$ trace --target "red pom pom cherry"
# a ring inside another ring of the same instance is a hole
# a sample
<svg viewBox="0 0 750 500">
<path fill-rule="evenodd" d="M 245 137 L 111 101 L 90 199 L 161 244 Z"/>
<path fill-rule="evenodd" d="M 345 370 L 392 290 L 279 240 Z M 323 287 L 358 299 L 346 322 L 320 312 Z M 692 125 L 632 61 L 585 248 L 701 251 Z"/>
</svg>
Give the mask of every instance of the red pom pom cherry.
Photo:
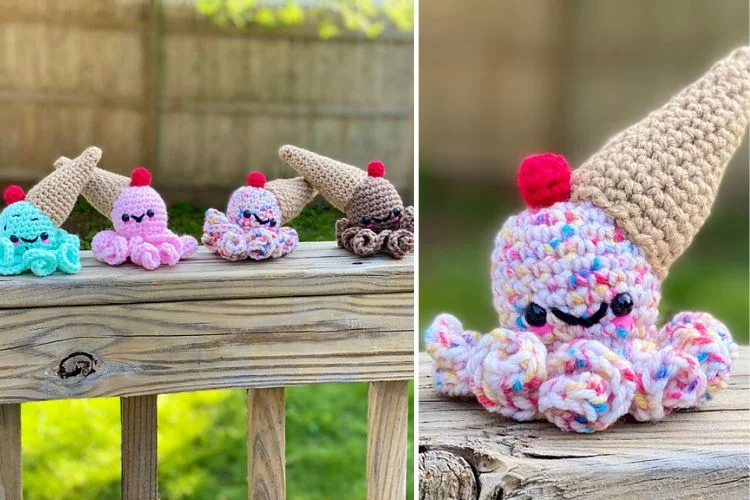
<svg viewBox="0 0 750 500">
<path fill-rule="evenodd" d="M 368 175 L 371 177 L 384 177 L 385 171 L 385 167 L 383 163 L 379 161 L 374 161 L 369 163 L 367 167 Z"/>
<path fill-rule="evenodd" d="M 146 168 L 142 167 L 138 167 L 131 173 L 131 180 L 130 187 L 143 187 L 151 185 L 151 174 Z"/>
<path fill-rule="evenodd" d="M 567 161 L 563 156 L 550 153 L 530 155 L 523 160 L 518 173 L 518 185 L 523 199 L 530 208 L 538 208 L 551 206 L 555 203 L 568 200 L 571 192 L 571 171 Z"/>
<path fill-rule="evenodd" d="M 266 178 L 263 173 L 256 171 L 252 171 L 254 172 L 250 172 L 247 178 L 247 182 L 248 186 L 259 188 L 263 188 L 266 182 Z"/>
<path fill-rule="evenodd" d="M 4 199 L 7 205 L 13 204 L 13 203 L 25 200 L 26 196 L 24 190 L 20 186 L 14 185 L 9 185 L 4 191 Z"/>
</svg>

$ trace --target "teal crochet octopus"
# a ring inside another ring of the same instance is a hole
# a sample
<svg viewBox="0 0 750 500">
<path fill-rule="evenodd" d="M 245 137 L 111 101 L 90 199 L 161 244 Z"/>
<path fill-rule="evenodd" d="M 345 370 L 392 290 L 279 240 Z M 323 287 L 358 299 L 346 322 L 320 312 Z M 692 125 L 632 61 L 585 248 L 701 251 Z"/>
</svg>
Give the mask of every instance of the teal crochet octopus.
<svg viewBox="0 0 750 500">
<path fill-rule="evenodd" d="M 47 276 L 58 270 L 70 274 L 80 272 L 80 239 L 59 227 L 68 217 L 82 188 L 88 181 L 101 156 L 101 150 L 92 146 L 67 167 L 54 172 L 44 179 L 26 194 L 20 186 L 8 186 L 4 192 L 4 199 L 8 206 L 0 213 L 0 276 L 16 275 L 29 271 L 38 276 Z"/>
</svg>

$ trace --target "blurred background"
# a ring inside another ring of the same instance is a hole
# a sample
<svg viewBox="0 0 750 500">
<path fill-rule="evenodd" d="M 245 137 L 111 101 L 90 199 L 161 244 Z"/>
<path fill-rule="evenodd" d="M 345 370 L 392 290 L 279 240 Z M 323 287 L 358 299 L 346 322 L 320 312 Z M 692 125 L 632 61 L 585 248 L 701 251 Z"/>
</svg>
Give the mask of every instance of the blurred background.
<svg viewBox="0 0 750 500">
<path fill-rule="evenodd" d="M 91 144 L 103 148 L 102 167 L 127 175 L 135 165 L 144 165 L 153 172 L 155 186 L 170 205 L 170 227 L 200 237 L 203 214 L 209 206 L 224 209 L 231 192 L 244 183 L 248 170 L 262 170 L 270 179 L 295 175 L 276 155 L 280 145 L 292 143 L 358 166 L 379 158 L 387 167 L 387 175 L 409 203 L 413 198 L 413 2 L 409 0 L 137 0 L 0 0 L 0 187 L 15 182 L 27 188 L 49 172 L 57 156 L 75 156 Z M 120 464 L 119 401 L 112 399 L 23 404 L 24 494 L 27 499 L 119 498 Z M 209 391 L 162 396 L 159 400 L 159 475 L 161 499 L 246 499 L 246 399 L 244 391 Z M 287 389 L 287 490 L 289 499 L 365 498 L 367 384 L 324 384 Z M 334 240 L 333 224 L 340 214 L 319 199 L 290 224 L 298 229 L 301 241 Z M 110 224 L 83 201 L 63 227 L 80 235 L 87 249 L 94 234 Z M 408 494 L 412 495 L 412 455 L 409 451 Z"/>
<path fill-rule="evenodd" d="M 630 0 L 596 0 L 467 1 L 432 0 L 420 3 L 420 324 L 423 330 L 439 312 L 450 312 L 462 319 L 467 328 L 488 332 L 498 321 L 492 306 L 489 269 L 494 237 L 506 217 L 525 208 L 514 182 L 520 161 L 530 153 L 548 151 L 564 154 L 574 168 L 599 149 L 607 139 L 657 108 L 735 48 L 748 43 L 748 0 Z M 748 343 L 748 139 L 730 164 L 712 215 L 689 250 L 677 262 L 663 286 L 662 320 L 681 310 L 706 310 L 725 322 L 738 342 Z"/>
</svg>

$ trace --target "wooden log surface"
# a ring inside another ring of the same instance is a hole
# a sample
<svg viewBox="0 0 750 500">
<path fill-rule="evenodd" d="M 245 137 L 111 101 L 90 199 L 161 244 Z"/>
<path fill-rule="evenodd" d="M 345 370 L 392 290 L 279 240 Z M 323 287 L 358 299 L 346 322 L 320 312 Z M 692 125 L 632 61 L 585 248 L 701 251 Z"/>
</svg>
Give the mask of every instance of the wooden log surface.
<svg viewBox="0 0 750 500">
<path fill-rule="evenodd" d="M 21 443 L 21 411 L 20 404 L 0 404 L 0 500 L 22 500 L 22 466 Z"/>
<path fill-rule="evenodd" d="M 0 309 L 0 403 L 106 396 L 130 396 L 220 388 L 266 388 L 309 383 L 412 379 L 413 375 L 413 329 L 412 258 L 396 261 L 386 257 L 360 260 L 329 242 L 301 247 L 291 256 L 272 263 L 230 263 L 207 255 L 169 269 L 150 272 L 128 266 L 114 268 L 90 262 L 79 276 L 15 277 L 19 282 L 35 284 L 21 295 L 23 285 L 7 278 L 0 285 L 16 294 L 15 303 L 26 303 L 26 307 Z M 81 292 L 87 299 L 73 297 Z"/>
<path fill-rule="evenodd" d="M 520 423 L 486 411 L 474 400 L 450 398 L 433 390 L 430 358 L 424 353 L 420 355 L 419 406 L 420 483 L 436 492 L 452 488 L 456 491 L 472 491 L 471 482 L 475 481 L 479 488 L 466 499 L 528 499 L 569 498 L 603 499 L 636 498 L 640 500 L 655 499 L 747 499 L 750 480 L 748 453 L 750 446 L 750 348 L 742 345 L 739 358 L 735 360 L 730 385 L 700 409 L 676 412 L 659 422 L 639 423 L 629 417 L 624 418 L 605 431 L 587 435 L 565 433 L 546 421 Z M 449 473 L 443 487 L 435 490 L 446 467 L 436 465 L 434 451 L 448 454 L 440 459 L 457 465 L 466 460 L 475 473 L 473 478 L 456 469 Z M 437 493 L 424 498 L 442 498 Z M 422 466 L 427 461 L 434 466 Z"/>
<path fill-rule="evenodd" d="M 283 387 L 264 389 L 249 389 L 248 394 L 248 492 L 250 500 L 281 500 L 286 497 L 285 448 L 285 391 Z"/>
<path fill-rule="evenodd" d="M 406 460 L 408 417 L 408 381 L 380 381 L 370 383 L 368 399 L 368 433 L 367 456 L 367 500 L 403 500 L 406 493 Z"/>
<path fill-rule="evenodd" d="M 121 488 L 123 500 L 158 500 L 157 455 L 157 395 L 152 395 L 121 398 L 121 431 L 122 435 L 121 446 Z"/>
<path fill-rule="evenodd" d="M 209 253 L 201 246 L 195 255 L 175 266 L 146 271 L 129 263 L 118 266 L 110 266 L 97 262 L 90 252 L 82 252 L 82 271 L 74 275 L 56 274 L 42 278 L 27 273 L 19 276 L 0 277 L 0 309 L 10 309 L 53 306 L 119 304 L 246 298 L 290 297 L 373 293 L 378 294 L 413 292 L 413 255 L 400 260 L 381 255 L 369 258 L 361 258 L 336 247 L 335 242 L 302 242 L 292 254 L 276 260 L 231 262 Z"/>
</svg>

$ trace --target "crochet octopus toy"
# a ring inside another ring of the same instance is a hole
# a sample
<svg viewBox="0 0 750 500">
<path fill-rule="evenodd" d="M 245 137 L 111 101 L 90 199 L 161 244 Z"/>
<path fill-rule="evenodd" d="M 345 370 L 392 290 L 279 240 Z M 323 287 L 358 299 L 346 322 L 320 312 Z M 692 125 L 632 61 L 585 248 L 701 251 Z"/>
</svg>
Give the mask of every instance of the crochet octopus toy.
<svg viewBox="0 0 750 500">
<path fill-rule="evenodd" d="M 335 207 L 345 213 L 347 217 L 337 220 L 335 229 L 338 246 L 363 257 L 383 253 L 395 258 L 402 258 L 412 252 L 414 247 L 414 210 L 412 206 L 404 207 L 403 201 L 393 185 L 384 178 L 385 168 L 381 162 L 370 162 L 366 172 L 360 169 L 288 144 L 279 150 L 280 157 L 297 171 Z"/>
<path fill-rule="evenodd" d="M 152 176 L 146 168 L 139 167 L 134 169 L 130 178 L 96 168 L 82 193 L 92 206 L 112 221 L 115 230 L 107 230 L 97 233 L 92 240 L 92 251 L 96 259 L 110 265 L 119 265 L 129 260 L 133 263 L 148 270 L 154 270 L 163 265 L 172 266 L 193 254 L 197 248 L 197 240 L 191 236 L 178 236 L 168 229 L 168 215 L 164 200 L 150 185 Z M 57 160 L 56 167 L 61 168 L 71 160 L 63 157 Z"/>
<path fill-rule="evenodd" d="M 485 335 L 465 330 L 459 320 L 448 314 L 439 315 L 425 333 L 426 348 L 433 361 L 435 389 L 451 396 L 473 395 L 487 410 L 521 421 L 546 419 L 569 433 L 602 431 L 628 412 L 638 421 L 658 421 L 678 409 L 698 407 L 727 385 L 736 348 L 726 327 L 706 312 L 681 312 L 661 328 L 657 327 L 661 280 L 707 218 L 727 163 L 741 143 L 750 111 L 750 48 L 739 49 L 657 111 L 609 141 L 604 148 L 572 173 L 563 157 L 552 154 L 531 155 L 522 162 L 517 180 L 528 209 L 508 219 L 498 233 L 491 259 L 492 290 L 500 327 Z"/>
<path fill-rule="evenodd" d="M 4 192 L 4 199 L 8 206 L 0 213 L 0 275 L 15 275 L 29 271 L 38 276 L 47 276 L 58 270 L 70 274 L 80 272 L 80 239 L 60 228 L 70 214 L 81 190 L 88 180 L 101 157 L 101 149 L 90 147 L 63 169 L 51 173 L 26 194 L 20 186 L 8 186 Z"/>
<path fill-rule="evenodd" d="M 301 211 L 316 195 L 316 191 L 301 177 L 276 180 L 267 183 L 264 174 L 252 171 L 247 177 L 247 185 L 237 189 L 230 198 L 226 214 L 211 207 L 205 214 L 202 241 L 209 251 L 231 261 L 246 260 L 260 260 L 282 257 L 292 252 L 299 242 L 298 234 L 294 228 L 282 226 L 297 216 Z"/>
</svg>

